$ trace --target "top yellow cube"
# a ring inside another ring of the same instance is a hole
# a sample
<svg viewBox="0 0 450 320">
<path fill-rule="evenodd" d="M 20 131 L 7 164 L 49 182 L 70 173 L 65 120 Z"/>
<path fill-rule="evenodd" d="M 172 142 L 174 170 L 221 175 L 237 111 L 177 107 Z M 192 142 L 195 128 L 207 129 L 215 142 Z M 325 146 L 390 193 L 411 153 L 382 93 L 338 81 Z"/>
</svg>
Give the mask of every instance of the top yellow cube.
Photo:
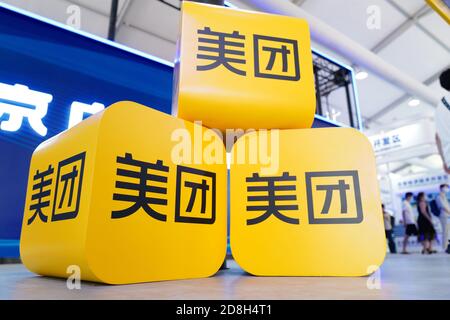
<svg viewBox="0 0 450 320">
<path fill-rule="evenodd" d="M 313 68 L 309 29 L 306 21 L 301 19 L 188 2 L 183 2 L 182 11 L 181 33 L 176 66 L 176 86 L 173 113 L 181 118 L 192 121 L 202 121 L 204 126 L 220 129 L 305 128 L 311 127 L 314 119 L 316 101 L 315 96 Z"/>
</svg>

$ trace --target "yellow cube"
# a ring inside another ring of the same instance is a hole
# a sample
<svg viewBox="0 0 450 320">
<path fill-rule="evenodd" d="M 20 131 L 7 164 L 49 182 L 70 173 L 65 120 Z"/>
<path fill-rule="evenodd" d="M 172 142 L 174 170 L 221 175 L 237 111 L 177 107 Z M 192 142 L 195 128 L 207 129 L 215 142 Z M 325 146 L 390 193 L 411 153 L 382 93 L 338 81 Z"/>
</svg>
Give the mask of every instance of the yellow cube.
<svg viewBox="0 0 450 320">
<path fill-rule="evenodd" d="M 229 128 L 255 129 L 264 128 L 309 128 L 313 123 L 316 105 L 312 58 L 309 29 L 306 21 L 301 19 L 188 2 L 183 2 L 182 9 L 181 34 L 175 71 L 176 83 L 173 112 L 178 117 L 192 121 L 202 120 L 205 126 L 222 130 Z"/>
<path fill-rule="evenodd" d="M 386 245 L 375 159 L 371 145 L 367 138 L 357 130 L 345 128 L 325 128 L 319 129 L 283 130 L 268 132 L 255 132 L 245 135 L 238 140 L 233 148 L 233 162 L 231 166 L 230 203 L 230 240 L 232 253 L 238 264 L 250 274 L 265 276 L 362 276 L 373 272 L 381 265 L 385 257 Z M 264 163 L 254 154 L 271 155 Z"/>
<path fill-rule="evenodd" d="M 59 277 L 68 277 L 68 271 L 78 267 L 83 280 L 117 284 L 204 277 L 210 276 L 217 272 L 224 260 L 226 251 L 226 194 L 227 174 L 224 145 L 218 136 L 214 145 L 219 160 L 206 165 L 204 161 L 190 161 L 190 157 L 178 156 L 178 151 L 192 154 L 205 151 L 214 141 L 204 146 L 191 143 L 193 136 L 201 136 L 210 130 L 132 102 L 120 102 L 89 118 L 73 128 L 58 135 L 40 145 L 33 154 L 31 164 L 20 246 L 22 261 L 28 269 L 38 274 Z"/>
</svg>

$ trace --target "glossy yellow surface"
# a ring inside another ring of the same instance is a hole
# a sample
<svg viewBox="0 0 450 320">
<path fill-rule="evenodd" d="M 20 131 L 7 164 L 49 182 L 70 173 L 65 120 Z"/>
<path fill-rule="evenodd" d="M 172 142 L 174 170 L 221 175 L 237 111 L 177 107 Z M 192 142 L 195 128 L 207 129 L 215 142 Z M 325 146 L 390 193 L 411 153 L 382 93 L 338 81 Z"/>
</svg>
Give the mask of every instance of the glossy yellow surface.
<svg viewBox="0 0 450 320">
<path fill-rule="evenodd" d="M 302 19 L 247 11 L 189 2 L 183 2 L 182 10 L 181 33 L 178 58 L 175 71 L 176 82 L 173 113 L 181 118 L 192 121 L 202 120 L 204 126 L 223 130 L 229 128 L 268 128 L 310 128 L 313 122 L 316 103 L 309 29 L 306 21 Z"/>
<path fill-rule="evenodd" d="M 231 165 L 230 200 L 230 240 L 233 257 L 243 269 L 252 274 L 264 276 L 362 276 L 373 272 L 385 260 L 386 244 L 374 154 L 367 138 L 357 130 L 344 128 L 279 130 L 279 163 L 273 165 L 279 170 L 266 176 L 260 173 L 262 165 L 257 163 L 235 163 Z M 260 138 L 260 133 L 254 132 L 241 137 L 234 146 L 232 151 L 235 157 L 238 150 L 246 150 L 246 159 L 250 158 L 250 142 Z M 277 148 L 273 142 L 270 147 Z"/>
<path fill-rule="evenodd" d="M 193 136 L 195 132 L 203 133 L 206 129 L 187 121 L 181 120 L 132 102 L 120 102 L 91 117 L 73 128 L 58 135 L 40 145 L 33 154 L 31 164 L 21 239 L 21 258 L 28 269 L 38 274 L 68 278 L 67 270 L 69 266 L 80 266 L 81 279 L 114 284 L 206 277 L 214 275 L 224 260 L 226 249 L 226 191 L 227 177 L 225 160 L 218 164 L 192 164 L 172 161 L 173 148 L 178 142 L 171 138 L 176 129 Z M 36 210 L 29 208 L 40 201 L 34 195 L 40 192 L 39 186 L 33 188 L 41 179 L 34 180 L 36 172 L 44 173 L 51 166 L 53 173 L 46 176 L 53 180 L 40 191 L 51 191 L 40 203 L 50 202 L 41 209 L 42 216 L 37 215 L 28 225 Z M 74 171 L 77 178 L 69 179 Z M 195 198 L 191 198 L 194 188 L 196 192 Z M 205 204 L 202 208 L 204 188 Z M 146 190 L 142 195 L 137 189 Z M 218 147 L 223 148 L 221 141 Z"/>
</svg>

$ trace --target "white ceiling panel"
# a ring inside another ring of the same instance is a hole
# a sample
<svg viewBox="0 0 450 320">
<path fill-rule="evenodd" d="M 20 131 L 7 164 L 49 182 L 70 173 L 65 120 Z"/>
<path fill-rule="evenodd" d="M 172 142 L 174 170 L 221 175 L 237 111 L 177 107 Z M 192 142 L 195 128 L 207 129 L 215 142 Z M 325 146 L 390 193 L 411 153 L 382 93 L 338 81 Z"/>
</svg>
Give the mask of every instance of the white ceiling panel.
<svg viewBox="0 0 450 320">
<path fill-rule="evenodd" d="M 58 0 L 48 0 L 34 1 L 12 0 L 7 0 L 5 1 L 1 1 L 13 6 L 38 14 L 51 19 L 59 21 L 64 20 L 64 15 L 68 6 L 73 3 L 68 1 Z"/>
<path fill-rule="evenodd" d="M 155 0 L 134 0 L 131 5 L 124 19 L 125 23 L 130 25 L 135 26 L 144 31 L 146 31 L 156 36 L 161 37 L 166 40 L 171 41 L 175 44 L 179 33 L 179 24 L 180 12 L 170 6 Z"/>
<path fill-rule="evenodd" d="M 25 10 L 42 16 L 51 18 L 51 19 L 59 22 L 66 23 L 69 16 L 67 12 L 67 8 L 72 4 L 70 1 L 56 0 L 25 1 L 21 0 L 9 0 L 4 2 Z"/>
<path fill-rule="evenodd" d="M 36 1 L 11 0 L 5 1 L 9 4 L 23 9 L 30 12 L 46 17 L 64 24 L 68 24 L 70 18 L 73 13 L 73 11 L 68 10 L 70 6 L 74 4 L 72 1 L 58 0 L 42 0 Z M 80 5 L 80 29 L 87 32 L 103 37 L 107 37 L 108 27 L 108 17 L 93 11 Z"/>
<path fill-rule="evenodd" d="M 108 34 L 109 19 L 108 17 L 85 8 L 81 7 L 81 29 L 89 33 L 97 35 L 101 37 L 106 38 Z"/>
<path fill-rule="evenodd" d="M 384 0 L 307 0 L 302 6 L 302 8 L 348 36 L 362 45 L 369 49 L 373 47 L 397 27 L 404 21 L 404 16 Z M 367 24 L 368 16 L 367 11 L 368 7 L 373 5 L 379 7 L 381 25 L 379 29 L 368 29 Z"/>
<path fill-rule="evenodd" d="M 379 55 L 387 61 L 414 78 L 418 80 L 423 81 L 443 68 L 448 64 L 449 60 L 448 52 L 440 46 L 417 27 L 412 26 L 407 30 L 392 43 L 384 49 L 380 51 Z"/>
<path fill-rule="evenodd" d="M 123 44 L 158 57 L 167 60 L 171 62 L 174 61 L 175 54 L 176 48 L 174 44 L 159 37 L 154 36 L 150 34 L 125 25 L 123 25 L 119 30 L 116 36 L 116 41 Z"/>
<path fill-rule="evenodd" d="M 418 11 L 419 9 L 425 5 L 425 1 L 423 0 L 393 0 L 391 1 L 395 3 L 399 6 L 404 10 L 410 15 L 412 15 Z"/>
<path fill-rule="evenodd" d="M 102 14 L 106 16 L 110 16 L 111 4 L 111 0 L 72 0 L 70 1 L 74 3 Z M 118 11 L 122 10 L 125 0 L 119 0 Z"/>
<path fill-rule="evenodd" d="M 419 23 L 426 29 L 435 36 L 441 41 L 448 47 L 450 47 L 450 28 L 443 18 L 440 17 L 436 12 L 432 11 L 419 20 Z"/>
</svg>

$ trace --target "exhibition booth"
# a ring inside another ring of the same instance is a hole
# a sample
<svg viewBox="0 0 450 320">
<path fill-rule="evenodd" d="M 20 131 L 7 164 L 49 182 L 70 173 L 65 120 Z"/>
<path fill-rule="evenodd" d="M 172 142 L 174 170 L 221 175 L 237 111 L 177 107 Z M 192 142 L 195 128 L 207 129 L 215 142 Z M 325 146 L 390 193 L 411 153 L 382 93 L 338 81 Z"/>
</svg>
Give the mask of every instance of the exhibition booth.
<svg viewBox="0 0 450 320">
<path fill-rule="evenodd" d="M 349 11 L 330 1 L 250 0 L 153 0 L 149 2 L 129 0 L 107 0 L 109 4 L 79 0 L 49 0 L 18 5 L 15 0 L 0 2 L 0 298 L 115 299 L 286 299 L 306 298 L 351 299 L 450 298 L 448 287 L 450 242 L 447 238 L 450 216 L 449 168 L 445 159 L 450 147 L 446 126 L 448 65 L 442 52 L 424 49 L 431 41 L 443 51 L 450 52 L 442 31 L 449 5 L 437 0 L 412 5 L 393 0 L 381 0 L 374 4 L 354 1 Z M 177 305 L 176 315 L 211 314 L 219 311 L 187 304 Z M 224 313 L 245 314 L 243 310 L 224 304 Z M 434 18 L 431 30 L 425 21 Z M 348 18 L 351 11 L 362 16 Z"/>
</svg>

